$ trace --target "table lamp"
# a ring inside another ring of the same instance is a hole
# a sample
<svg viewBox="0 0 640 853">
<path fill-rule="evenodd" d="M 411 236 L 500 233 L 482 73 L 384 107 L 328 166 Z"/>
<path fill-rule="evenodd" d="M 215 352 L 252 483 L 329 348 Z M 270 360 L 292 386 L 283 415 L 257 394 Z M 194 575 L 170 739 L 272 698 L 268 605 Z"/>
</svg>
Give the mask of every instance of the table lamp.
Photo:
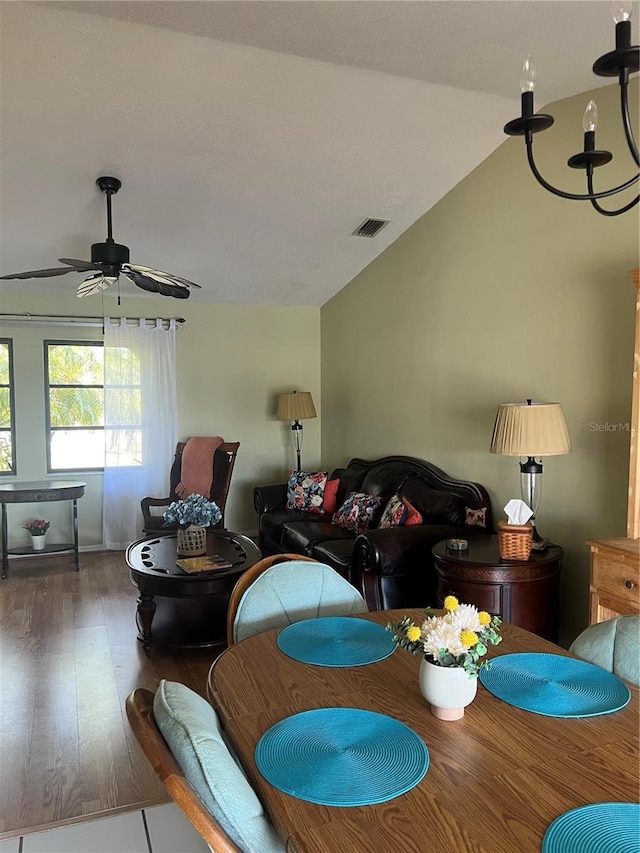
<svg viewBox="0 0 640 853">
<path fill-rule="evenodd" d="M 297 470 L 301 471 L 301 452 L 303 440 L 303 419 L 313 418 L 317 416 L 311 393 L 307 391 L 299 392 L 294 391 L 289 393 L 283 393 L 278 396 L 276 419 L 291 422 L 291 427 L 297 459 Z"/>
<path fill-rule="evenodd" d="M 571 451 L 571 444 L 561 405 L 557 403 L 533 403 L 528 399 L 526 403 L 509 403 L 500 405 L 496 416 L 490 448 L 490 452 L 501 455 L 527 457 L 525 461 L 520 463 L 522 500 L 529 506 L 533 513 L 532 519 L 534 526 L 532 546 L 534 550 L 544 550 L 549 541 L 541 538 L 536 530 L 535 521 L 541 497 L 543 468 L 542 461 L 535 457 L 565 454 Z"/>
</svg>

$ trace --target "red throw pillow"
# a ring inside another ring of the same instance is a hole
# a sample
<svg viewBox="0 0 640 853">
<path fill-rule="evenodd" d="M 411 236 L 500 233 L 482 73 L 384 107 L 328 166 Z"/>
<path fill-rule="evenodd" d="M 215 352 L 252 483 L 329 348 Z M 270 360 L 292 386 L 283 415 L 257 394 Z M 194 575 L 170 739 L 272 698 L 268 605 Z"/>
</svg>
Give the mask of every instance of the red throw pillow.
<svg viewBox="0 0 640 853">
<path fill-rule="evenodd" d="M 422 516 L 419 512 L 407 499 L 403 497 L 402 500 L 407 509 L 407 516 L 403 523 L 403 526 L 408 526 L 421 525 L 423 521 Z"/>
<path fill-rule="evenodd" d="M 340 484 L 340 480 L 336 478 L 332 480 L 328 480 L 325 487 L 323 504 L 322 508 L 324 513 L 332 514 L 336 511 L 337 493 Z"/>
</svg>

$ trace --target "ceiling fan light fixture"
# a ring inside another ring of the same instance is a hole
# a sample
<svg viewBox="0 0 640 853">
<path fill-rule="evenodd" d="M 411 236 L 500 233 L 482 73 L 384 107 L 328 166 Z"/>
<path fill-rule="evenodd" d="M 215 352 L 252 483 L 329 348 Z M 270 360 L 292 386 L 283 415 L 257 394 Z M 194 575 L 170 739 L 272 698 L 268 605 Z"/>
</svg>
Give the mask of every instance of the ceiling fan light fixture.
<svg viewBox="0 0 640 853">
<path fill-rule="evenodd" d="M 65 267 L 23 272 L 16 274 L 1 276 L 0 280 L 53 277 L 72 272 L 95 272 L 83 281 L 77 289 L 77 297 L 84 297 L 98 293 L 117 282 L 121 273 L 125 274 L 137 287 L 149 292 L 181 299 L 189 298 L 191 288 L 200 288 L 200 285 L 178 276 L 148 267 L 130 264 L 130 252 L 127 246 L 116 243 L 113 238 L 111 196 L 117 193 L 122 185 L 119 179 L 109 176 L 102 176 L 97 179 L 96 184 L 106 197 L 107 211 L 107 241 L 91 244 L 91 262 L 60 257 L 59 262 L 65 264 Z"/>
</svg>

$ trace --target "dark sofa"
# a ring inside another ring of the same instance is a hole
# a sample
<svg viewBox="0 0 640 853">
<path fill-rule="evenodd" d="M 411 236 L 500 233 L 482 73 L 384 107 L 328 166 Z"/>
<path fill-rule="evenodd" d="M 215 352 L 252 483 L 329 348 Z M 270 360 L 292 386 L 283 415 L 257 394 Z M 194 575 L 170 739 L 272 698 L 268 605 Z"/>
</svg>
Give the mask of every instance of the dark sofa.
<svg viewBox="0 0 640 853">
<path fill-rule="evenodd" d="M 259 486 L 254 489 L 254 505 L 259 517 L 259 544 L 265 556 L 280 553 L 299 553 L 330 565 L 362 592 L 371 610 L 436 605 L 436 578 L 431 548 L 445 538 L 467 538 L 493 532 L 493 522 L 490 498 L 485 488 L 479 484 L 454 478 L 430 463 L 413 457 L 390 456 L 371 461 L 355 458 L 344 468 L 335 469 L 328 478 L 341 480 L 336 497 L 339 508 L 349 492 L 362 492 L 383 497 L 382 507 L 396 493 L 408 500 L 422 515 L 423 523 L 417 526 L 382 529 L 372 528 L 358 534 L 332 524 L 331 514 L 316 514 L 286 509 L 287 484 Z M 466 525 L 466 509 L 485 510 L 485 526 Z"/>
</svg>

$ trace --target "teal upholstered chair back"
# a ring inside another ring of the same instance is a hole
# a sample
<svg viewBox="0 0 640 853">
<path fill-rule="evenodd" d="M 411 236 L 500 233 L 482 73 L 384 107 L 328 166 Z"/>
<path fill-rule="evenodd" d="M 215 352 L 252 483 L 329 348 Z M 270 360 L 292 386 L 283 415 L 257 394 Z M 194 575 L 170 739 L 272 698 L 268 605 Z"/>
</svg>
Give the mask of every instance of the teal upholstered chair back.
<svg viewBox="0 0 640 853">
<path fill-rule="evenodd" d="M 367 606 L 362 596 L 353 586 L 330 567 L 320 563 L 304 561 L 291 561 L 273 565 L 257 577 L 245 591 L 239 602 L 233 623 L 233 641 L 237 642 L 251 636 L 274 628 L 283 627 L 305 619 L 332 616 L 344 616 L 368 612 Z"/>
<path fill-rule="evenodd" d="M 284 853 L 284 846 L 264 813 L 260 802 L 227 742 L 215 710 L 200 696 L 182 684 L 162 680 L 153 699 L 153 718 L 175 760 L 182 770 L 187 781 L 202 803 L 239 850 L 245 853 Z M 216 839 L 211 849 L 227 848 Z"/>
<path fill-rule="evenodd" d="M 640 615 L 626 615 L 591 625 L 576 638 L 570 647 L 570 651 L 582 658 L 615 674 L 636 686 L 640 686 Z"/>
</svg>

